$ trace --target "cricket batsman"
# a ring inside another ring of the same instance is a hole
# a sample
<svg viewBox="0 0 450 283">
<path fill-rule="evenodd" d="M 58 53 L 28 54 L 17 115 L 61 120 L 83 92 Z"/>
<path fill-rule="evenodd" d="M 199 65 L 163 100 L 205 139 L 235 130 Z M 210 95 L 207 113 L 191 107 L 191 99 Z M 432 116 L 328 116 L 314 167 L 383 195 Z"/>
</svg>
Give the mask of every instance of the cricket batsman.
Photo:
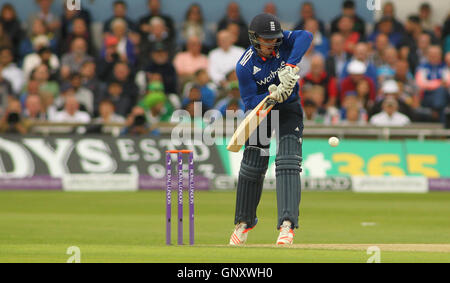
<svg viewBox="0 0 450 283">
<path fill-rule="evenodd" d="M 263 131 L 268 134 L 268 141 L 272 133 L 271 124 L 271 117 L 274 111 L 278 110 L 279 116 L 279 126 L 274 130 L 278 132 L 278 148 L 276 160 L 276 182 L 278 217 L 277 228 L 280 232 L 276 245 L 292 245 L 294 236 L 294 229 L 298 229 L 299 208 L 301 196 L 301 184 L 300 179 L 302 156 L 303 113 L 299 95 L 299 76 L 296 67 L 310 46 L 314 36 L 309 32 L 301 30 L 293 31 L 282 31 L 278 18 L 269 14 L 260 14 L 253 19 L 249 27 L 249 35 L 251 44 L 239 61 L 236 68 L 241 96 L 247 111 L 253 109 L 267 96 L 277 103 L 267 117 L 266 122 L 261 124 L 255 133 L 262 131 L 261 127 L 269 127 Z M 256 211 L 262 194 L 263 183 L 268 166 L 269 156 L 268 152 L 270 142 L 261 139 L 258 134 L 257 143 L 252 143 L 252 138 L 247 141 L 240 170 L 237 188 L 235 218 L 235 229 L 230 240 L 230 245 L 237 246 L 245 244 L 249 231 L 253 229 L 257 223 Z"/>
</svg>

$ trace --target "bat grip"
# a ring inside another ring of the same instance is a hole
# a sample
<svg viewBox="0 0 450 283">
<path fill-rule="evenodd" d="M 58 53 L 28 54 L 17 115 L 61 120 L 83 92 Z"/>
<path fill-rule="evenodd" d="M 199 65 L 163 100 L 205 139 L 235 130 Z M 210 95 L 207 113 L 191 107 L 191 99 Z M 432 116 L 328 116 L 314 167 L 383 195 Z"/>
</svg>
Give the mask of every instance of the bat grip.
<svg viewBox="0 0 450 283">
<path fill-rule="evenodd" d="M 277 101 L 273 99 L 268 99 L 266 103 L 269 105 L 276 105 L 277 103 Z"/>
</svg>

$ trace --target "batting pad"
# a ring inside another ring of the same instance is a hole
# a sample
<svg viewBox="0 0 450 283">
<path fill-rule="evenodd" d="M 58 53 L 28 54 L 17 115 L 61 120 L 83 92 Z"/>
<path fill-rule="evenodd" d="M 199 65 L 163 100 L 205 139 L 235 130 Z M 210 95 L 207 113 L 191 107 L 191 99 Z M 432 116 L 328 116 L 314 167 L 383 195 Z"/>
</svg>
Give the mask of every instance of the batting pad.
<svg viewBox="0 0 450 283">
<path fill-rule="evenodd" d="M 301 198 L 301 183 L 300 174 L 302 170 L 301 166 L 302 158 L 302 146 L 300 140 L 294 135 L 283 136 L 280 140 L 278 152 L 276 160 L 276 184 L 277 196 L 278 218 L 278 230 L 284 221 L 288 220 L 293 223 L 293 227 L 298 228 L 299 207 Z"/>
<path fill-rule="evenodd" d="M 269 156 L 261 151 L 265 150 L 255 147 L 246 147 L 241 165 L 238 181 L 236 199 L 235 224 L 242 222 L 247 223 L 247 228 L 250 228 L 256 225 L 256 211 L 261 197 L 264 179 L 268 166 Z"/>
</svg>

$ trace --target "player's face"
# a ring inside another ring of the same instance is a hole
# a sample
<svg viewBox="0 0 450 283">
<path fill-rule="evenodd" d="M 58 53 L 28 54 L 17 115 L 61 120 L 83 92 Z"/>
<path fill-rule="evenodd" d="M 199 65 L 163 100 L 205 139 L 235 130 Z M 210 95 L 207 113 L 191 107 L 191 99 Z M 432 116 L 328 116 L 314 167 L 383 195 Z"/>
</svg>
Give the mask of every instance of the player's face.
<svg viewBox="0 0 450 283">
<path fill-rule="evenodd" d="M 273 38 L 275 39 L 265 39 L 260 37 L 258 40 L 259 40 L 260 44 L 261 55 L 265 57 L 270 57 L 274 51 L 275 50 L 275 46 L 278 40 L 279 39 Z"/>
</svg>

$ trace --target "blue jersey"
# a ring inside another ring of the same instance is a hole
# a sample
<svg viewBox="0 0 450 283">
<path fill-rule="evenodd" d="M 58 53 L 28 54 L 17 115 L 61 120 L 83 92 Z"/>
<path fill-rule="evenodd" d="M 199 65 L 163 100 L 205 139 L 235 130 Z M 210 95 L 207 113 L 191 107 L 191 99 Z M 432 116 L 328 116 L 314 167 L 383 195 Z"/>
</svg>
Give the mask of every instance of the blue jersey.
<svg viewBox="0 0 450 283">
<path fill-rule="evenodd" d="M 236 71 L 239 82 L 240 94 L 247 111 L 255 108 L 269 93 L 268 89 L 271 84 L 279 85 L 278 71 L 285 67 L 286 64 L 297 65 L 311 45 L 313 37 L 311 32 L 300 30 L 295 31 L 283 31 L 283 41 L 276 55 L 271 58 L 262 58 L 252 46 L 247 49 L 237 64 Z M 297 82 L 292 94 L 285 103 L 289 103 L 299 99 L 299 86 Z"/>
</svg>

